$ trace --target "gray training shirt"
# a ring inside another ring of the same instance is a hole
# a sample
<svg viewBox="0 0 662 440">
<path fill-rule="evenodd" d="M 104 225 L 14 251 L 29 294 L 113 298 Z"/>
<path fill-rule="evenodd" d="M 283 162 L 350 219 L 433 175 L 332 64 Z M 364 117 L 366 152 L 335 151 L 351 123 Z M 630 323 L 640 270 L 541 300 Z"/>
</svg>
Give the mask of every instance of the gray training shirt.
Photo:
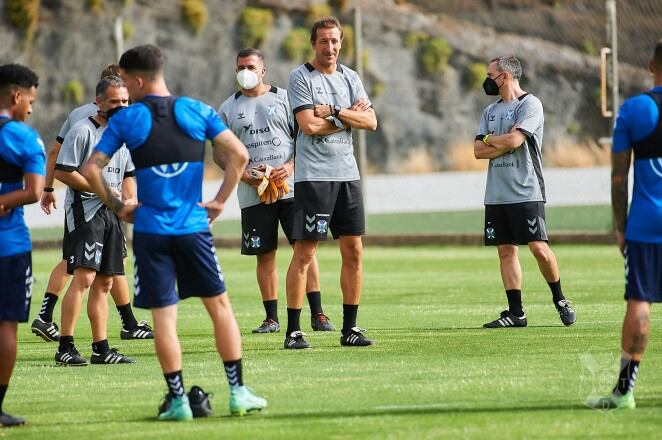
<svg viewBox="0 0 662 440">
<path fill-rule="evenodd" d="M 56 169 L 68 172 L 78 171 L 91 155 L 105 128 L 89 117 L 74 124 L 66 135 L 56 162 Z M 70 233 L 78 226 L 85 222 L 89 222 L 103 204 L 99 197 L 94 193 L 75 190 L 69 187 L 66 192 L 65 203 L 66 226 Z M 128 150 L 124 145 L 114 154 L 102 173 L 111 188 L 121 192 L 123 179 L 130 176 L 135 169 Z"/>
<path fill-rule="evenodd" d="M 354 155 L 351 128 L 326 136 L 308 136 L 299 130 L 296 137 L 295 182 L 306 181 L 351 181 L 361 179 Z M 323 74 L 315 69 L 311 64 L 306 63 L 291 72 L 288 87 L 288 95 L 294 115 L 304 109 L 313 109 L 315 105 L 337 105 L 343 108 L 350 108 L 357 100 L 362 99 L 371 105 L 358 73 L 338 63 L 336 72 L 329 74 Z M 341 122 L 334 118 L 337 125 Z"/>
<path fill-rule="evenodd" d="M 251 168 L 264 163 L 276 167 L 292 160 L 294 152 L 293 129 L 293 118 L 290 109 L 286 90 L 272 86 L 268 92 L 260 96 L 254 97 L 248 97 L 238 92 L 228 98 L 221 106 L 218 111 L 221 118 L 230 130 L 245 144 L 250 157 L 247 168 Z M 237 191 L 240 209 L 260 204 L 261 202 L 254 187 L 240 181 Z M 293 198 L 294 194 L 293 175 L 287 181 L 290 191 L 283 199 Z"/>
<path fill-rule="evenodd" d="M 537 201 L 546 202 L 542 167 L 541 146 L 542 148 L 544 117 L 542 104 L 540 100 L 531 94 L 526 94 L 508 103 L 500 99 L 486 108 L 482 115 L 477 135 L 481 137 L 487 134 L 499 135 L 508 133 L 515 124 L 519 124 L 519 128 L 526 137 L 525 143 L 513 151 L 489 161 L 484 203 L 488 205 L 499 204 L 507 204 Z"/>
<path fill-rule="evenodd" d="M 98 112 L 98 106 L 94 103 L 88 103 L 80 106 L 72 110 L 63 124 L 56 139 L 60 144 L 62 144 L 66 135 L 73 125 L 82 120 L 91 116 L 96 116 Z"/>
</svg>

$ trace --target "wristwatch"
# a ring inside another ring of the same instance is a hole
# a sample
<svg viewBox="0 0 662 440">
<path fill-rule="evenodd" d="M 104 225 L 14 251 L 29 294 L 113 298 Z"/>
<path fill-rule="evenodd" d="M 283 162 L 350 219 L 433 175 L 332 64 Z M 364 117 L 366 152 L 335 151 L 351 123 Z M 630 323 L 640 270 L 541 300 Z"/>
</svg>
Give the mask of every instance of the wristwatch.
<svg viewBox="0 0 662 440">
<path fill-rule="evenodd" d="M 334 105 L 333 108 L 333 115 L 334 117 L 338 117 L 340 112 L 342 108 L 338 105 Z"/>
</svg>

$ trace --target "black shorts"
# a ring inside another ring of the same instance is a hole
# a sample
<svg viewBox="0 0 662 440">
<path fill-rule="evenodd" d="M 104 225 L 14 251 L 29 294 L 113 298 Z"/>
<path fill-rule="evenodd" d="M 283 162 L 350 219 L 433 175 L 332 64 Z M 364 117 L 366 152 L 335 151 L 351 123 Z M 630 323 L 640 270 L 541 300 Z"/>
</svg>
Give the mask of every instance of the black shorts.
<svg viewBox="0 0 662 440">
<path fill-rule="evenodd" d="M 331 181 L 307 181 L 295 183 L 294 233 L 293 238 L 307 240 L 326 240 L 329 227 L 335 240 L 341 236 L 356 236 L 365 234 L 365 227 L 364 208 L 360 180 L 343 182 Z"/>
<path fill-rule="evenodd" d="M 124 275 L 124 266 L 123 261 L 126 256 L 126 242 L 121 222 L 113 212 L 103 206 L 98 210 L 90 221 L 81 225 L 70 233 L 69 256 L 67 260 L 67 272 L 72 275 L 76 268 L 85 267 L 93 269 L 99 273 L 106 275 Z"/>
<path fill-rule="evenodd" d="M 32 274 L 31 251 L 9 256 L 0 257 L 0 322 L 8 321 L 21 322 L 28 322 L 28 317 L 32 294 L 33 278 Z"/>
<path fill-rule="evenodd" d="M 625 256 L 625 271 L 626 283 L 624 296 L 626 300 L 631 299 L 653 303 L 654 302 L 662 302 L 662 244 L 656 243 L 647 243 L 630 241 L 626 241 Z"/>
<path fill-rule="evenodd" d="M 484 237 L 486 246 L 511 244 L 512 245 L 527 244 L 534 241 L 548 241 L 545 220 L 545 210 L 543 202 L 526 202 L 524 203 L 489 205 L 485 205 L 485 222 Z"/>
<path fill-rule="evenodd" d="M 68 230 L 66 218 L 66 213 L 65 215 L 64 230 L 62 244 L 62 259 L 64 260 L 68 260 L 70 255 L 70 234 Z"/>
<path fill-rule="evenodd" d="M 260 204 L 241 209 L 242 238 L 241 255 L 258 255 L 270 252 L 277 249 L 278 241 L 278 225 L 280 224 L 291 245 L 295 241 L 292 239 L 293 231 L 294 199 L 290 199 L 280 200 L 272 204 Z"/>
</svg>

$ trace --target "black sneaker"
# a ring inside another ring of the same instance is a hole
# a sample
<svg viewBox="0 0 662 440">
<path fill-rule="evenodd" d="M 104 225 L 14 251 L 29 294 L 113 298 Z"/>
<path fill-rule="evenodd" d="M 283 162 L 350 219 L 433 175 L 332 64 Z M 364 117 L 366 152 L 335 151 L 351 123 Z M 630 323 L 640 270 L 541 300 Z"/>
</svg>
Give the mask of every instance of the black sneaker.
<svg viewBox="0 0 662 440">
<path fill-rule="evenodd" d="M 327 316 L 323 313 L 317 313 L 311 317 L 311 326 L 314 331 L 334 331 L 335 329 L 333 325 L 330 322 Z"/>
<path fill-rule="evenodd" d="M 284 344 L 284 349 L 306 349 L 311 348 L 310 344 L 303 338 L 306 334 L 301 331 L 294 331 L 289 334 L 285 339 Z"/>
<path fill-rule="evenodd" d="M 565 326 L 569 326 L 573 325 L 576 321 L 576 313 L 572 307 L 572 303 L 569 301 L 564 299 L 555 304 L 557 310 L 559 314 L 560 318 L 562 322 Z"/>
<path fill-rule="evenodd" d="M 272 333 L 280 331 L 280 326 L 278 322 L 268 318 L 269 319 L 265 319 L 259 327 L 252 330 L 252 333 Z"/>
<path fill-rule="evenodd" d="M 340 337 L 340 344 L 343 346 L 370 346 L 374 344 L 374 341 L 367 338 L 362 334 L 368 330 L 361 328 L 357 327 L 353 327 L 349 330 Z"/>
<path fill-rule="evenodd" d="M 189 404 L 193 414 L 193 417 L 197 418 L 200 417 L 208 417 L 212 415 L 212 410 L 209 399 L 210 394 L 204 392 L 201 388 L 197 386 L 193 386 L 187 395 L 189 400 Z"/>
<path fill-rule="evenodd" d="M 31 329 L 32 333 L 40 337 L 44 340 L 48 342 L 54 342 L 59 341 L 60 334 L 58 326 L 53 322 L 45 322 L 38 317 L 31 323 Z"/>
<path fill-rule="evenodd" d="M 98 354 L 93 351 L 91 357 L 91 364 L 123 364 L 136 363 L 136 361 L 118 352 L 117 348 L 112 348 L 106 352 L 102 354 Z"/>
<path fill-rule="evenodd" d="M 75 347 L 71 346 L 63 351 L 58 350 L 55 354 L 55 361 L 57 365 L 68 366 L 85 366 L 89 364 L 87 360 L 81 356 Z"/>
<path fill-rule="evenodd" d="M 520 317 L 518 317 L 513 314 L 508 310 L 503 310 L 500 315 L 500 318 L 491 322 L 484 324 L 483 327 L 488 328 L 520 327 L 527 327 L 527 321 L 526 314 L 524 314 Z"/>
<path fill-rule="evenodd" d="M 10 427 L 23 425 L 27 422 L 24 418 L 18 417 L 3 413 L 0 413 L 0 426 L 3 427 Z"/>
<path fill-rule="evenodd" d="M 121 329 L 120 337 L 122 340 L 141 339 L 154 339 L 153 331 L 146 320 L 141 320 L 134 329 L 131 330 Z"/>
</svg>

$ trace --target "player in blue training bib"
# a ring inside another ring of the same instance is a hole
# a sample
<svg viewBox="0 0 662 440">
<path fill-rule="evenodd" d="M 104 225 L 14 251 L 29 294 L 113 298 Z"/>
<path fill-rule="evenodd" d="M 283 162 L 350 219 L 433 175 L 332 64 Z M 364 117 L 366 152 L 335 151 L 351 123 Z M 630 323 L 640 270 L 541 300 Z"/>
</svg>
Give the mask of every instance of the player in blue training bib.
<svg viewBox="0 0 662 440">
<path fill-rule="evenodd" d="M 0 426 L 12 426 L 25 424 L 25 419 L 6 414 L 2 406 L 16 357 L 17 322 L 27 322 L 33 284 L 31 257 L 31 241 L 24 219 L 22 206 L 37 202 L 43 190 L 45 167 L 44 145 L 37 132 L 23 123 L 32 112 L 32 104 L 36 97 L 39 80 L 36 74 L 26 67 L 14 64 L 0 66 L 0 341 L 0 362 L 10 367 L 0 369 Z"/>
<path fill-rule="evenodd" d="M 114 116 L 82 172 L 105 204 L 123 219 L 135 223 L 133 243 L 134 258 L 135 306 L 151 309 L 155 325 L 154 336 L 157 353 L 168 389 L 164 404 L 159 409 L 159 420 L 190 420 L 193 415 L 208 412 L 189 401 L 183 386 L 181 350 L 176 329 L 178 300 L 194 296 L 200 297 L 214 323 L 215 335 L 230 387 L 230 409 L 233 414 L 242 414 L 267 407 L 267 401 L 255 395 L 243 385 L 240 334 L 228 297 L 209 228 L 209 222 L 215 220 L 221 212 L 225 202 L 237 184 L 248 159 L 244 146 L 225 126 L 212 108 L 198 100 L 170 95 L 163 74 L 163 56 L 160 50 L 151 44 L 133 48 L 123 54 L 119 62 L 121 75 L 134 103 Z M 125 143 L 135 164 L 139 206 L 127 206 L 114 196 L 102 173 L 109 159 Z M 202 186 L 205 140 L 213 140 L 215 162 L 225 162 L 225 178 L 214 200 L 202 204 Z"/>
<path fill-rule="evenodd" d="M 612 159 L 612 203 L 617 244 L 625 259 L 625 298 L 628 303 L 623 325 L 621 366 L 617 385 L 610 394 L 604 397 L 588 400 L 587 406 L 600 409 L 615 408 L 635 408 L 636 404 L 633 395 L 633 389 L 638 372 L 640 362 L 647 345 L 649 333 L 651 303 L 662 302 L 662 39 L 657 44 L 649 67 L 654 76 L 654 87 L 649 91 L 626 100 L 620 108 L 613 134 Z M 634 185 L 631 205 L 628 214 L 628 177 L 632 155 L 634 155 Z"/>
</svg>

